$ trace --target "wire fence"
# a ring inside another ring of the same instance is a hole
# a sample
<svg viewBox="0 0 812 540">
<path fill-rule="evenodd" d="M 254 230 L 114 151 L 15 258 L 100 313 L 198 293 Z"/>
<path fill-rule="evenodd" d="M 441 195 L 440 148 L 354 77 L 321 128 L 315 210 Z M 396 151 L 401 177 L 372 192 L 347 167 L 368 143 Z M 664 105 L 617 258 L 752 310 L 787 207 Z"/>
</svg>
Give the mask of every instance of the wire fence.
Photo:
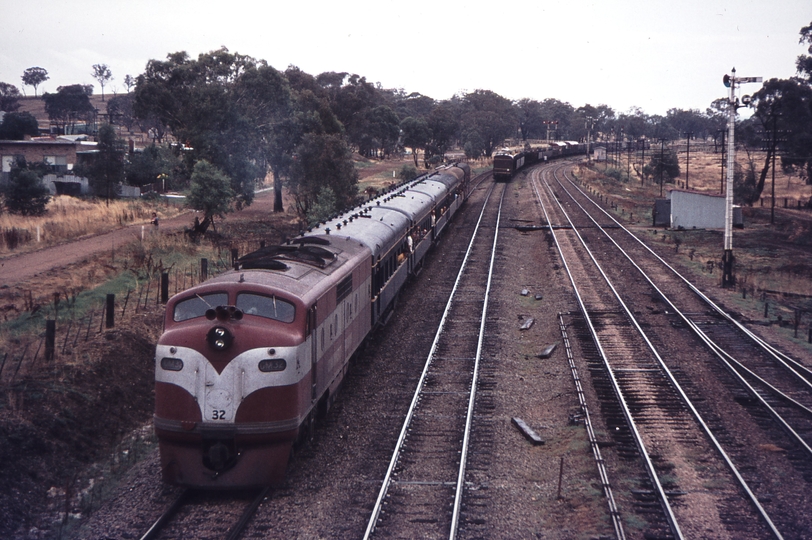
<svg viewBox="0 0 812 540">
<path fill-rule="evenodd" d="M 97 336 L 107 330 L 123 324 L 135 314 L 162 308 L 167 299 L 162 293 L 168 296 L 177 294 L 233 267 L 234 260 L 237 256 L 264 246 L 264 241 L 246 240 L 232 244 L 228 250 L 219 249 L 215 258 L 196 261 L 161 272 L 150 274 L 145 280 L 136 282 L 136 286 L 119 295 L 110 295 L 78 314 L 71 310 L 62 310 L 61 316 L 43 320 L 44 328 L 34 336 L 11 339 L 0 350 L 0 387 L 12 387 L 28 376 L 41 375 L 43 368 L 56 367 L 74 357 Z M 25 307 L 34 309 L 33 294 L 29 290 Z M 54 294 L 54 313 L 58 313 L 58 293 Z"/>
</svg>

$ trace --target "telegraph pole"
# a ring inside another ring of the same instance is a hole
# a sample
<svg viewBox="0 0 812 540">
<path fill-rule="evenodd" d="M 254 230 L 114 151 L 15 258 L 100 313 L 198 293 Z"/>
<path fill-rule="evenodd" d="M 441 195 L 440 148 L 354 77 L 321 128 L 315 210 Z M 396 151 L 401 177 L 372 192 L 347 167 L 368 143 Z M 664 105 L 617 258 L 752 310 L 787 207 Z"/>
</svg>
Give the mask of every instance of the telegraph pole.
<svg viewBox="0 0 812 540">
<path fill-rule="evenodd" d="M 587 145 L 586 150 L 588 162 L 591 162 L 590 146 L 591 136 L 591 130 L 593 126 L 593 118 L 590 116 L 586 116 L 586 124 L 585 126 L 587 130 Z"/>
<path fill-rule="evenodd" d="M 646 147 L 647 139 L 644 138 L 642 141 L 642 148 L 641 169 L 640 168 L 641 176 L 641 186 L 645 185 L 644 184 L 645 176 L 644 169 L 646 164 L 645 163 L 645 151 Z"/>
<path fill-rule="evenodd" d="M 690 152 L 690 142 L 692 135 L 693 137 L 693 132 L 686 132 L 687 145 L 686 162 L 686 176 L 685 189 L 688 190 L 689 188 L 689 174 Z"/>
<path fill-rule="evenodd" d="M 724 85 L 729 88 L 728 106 L 727 165 L 724 245 L 722 287 L 732 287 L 735 283 L 733 268 L 734 258 L 732 248 L 733 184 L 735 163 L 735 116 L 737 108 L 741 106 L 735 94 L 736 88 L 740 83 L 762 82 L 762 77 L 736 77 L 736 71 L 734 67 L 730 75 L 724 75 L 723 80 Z M 742 101 L 745 106 L 750 103 L 750 96 L 743 96 Z"/>
<path fill-rule="evenodd" d="M 664 197 L 663 196 L 663 172 L 664 146 L 664 142 L 668 139 L 662 138 L 658 138 L 661 143 L 661 151 L 659 165 L 659 172 L 660 194 L 660 198 Z"/>
</svg>

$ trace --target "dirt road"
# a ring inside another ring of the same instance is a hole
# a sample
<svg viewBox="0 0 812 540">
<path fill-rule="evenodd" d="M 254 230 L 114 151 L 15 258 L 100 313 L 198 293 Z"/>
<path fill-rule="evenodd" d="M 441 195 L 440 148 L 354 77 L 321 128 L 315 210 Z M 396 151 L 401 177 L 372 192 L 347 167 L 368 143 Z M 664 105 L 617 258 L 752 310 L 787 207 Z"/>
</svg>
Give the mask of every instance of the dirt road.
<svg viewBox="0 0 812 540">
<path fill-rule="evenodd" d="M 141 238 L 143 228 L 145 234 L 156 234 L 156 228 L 149 224 L 144 225 L 138 224 L 117 229 L 105 234 L 97 235 L 27 253 L 16 255 L 0 260 L 0 286 L 13 286 L 44 272 L 81 261 L 99 252 L 112 250 Z M 257 194 L 252 205 L 246 209 L 229 215 L 229 219 L 248 220 L 261 213 L 271 213 L 273 206 L 273 191 L 264 191 Z M 162 220 L 157 229 L 158 233 L 176 232 L 188 228 L 192 225 L 194 212 L 190 210 L 171 219 Z"/>
</svg>

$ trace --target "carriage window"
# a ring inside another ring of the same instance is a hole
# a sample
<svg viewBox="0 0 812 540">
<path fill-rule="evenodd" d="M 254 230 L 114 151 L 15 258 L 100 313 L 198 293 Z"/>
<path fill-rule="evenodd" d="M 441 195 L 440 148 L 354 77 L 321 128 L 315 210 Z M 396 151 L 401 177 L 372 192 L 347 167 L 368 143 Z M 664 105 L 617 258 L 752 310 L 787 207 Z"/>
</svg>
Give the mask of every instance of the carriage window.
<svg viewBox="0 0 812 540">
<path fill-rule="evenodd" d="M 295 306 L 291 303 L 274 296 L 266 296 L 250 293 L 242 293 L 237 296 L 236 307 L 248 315 L 254 315 L 271 319 L 287 323 L 293 322 L 295 315 Z"/>
<path fill-rule="evenodd" d="M 173 319 L 175 322 L 179 322 L 202 316 L 203 316 L 208 309 L 212 309 L 222 305 L 228 305 L 228 297 L 227 293 L 213 293 L 209 294 L 197 295 L 179 302 L 174 306 Z"/>
</svg>

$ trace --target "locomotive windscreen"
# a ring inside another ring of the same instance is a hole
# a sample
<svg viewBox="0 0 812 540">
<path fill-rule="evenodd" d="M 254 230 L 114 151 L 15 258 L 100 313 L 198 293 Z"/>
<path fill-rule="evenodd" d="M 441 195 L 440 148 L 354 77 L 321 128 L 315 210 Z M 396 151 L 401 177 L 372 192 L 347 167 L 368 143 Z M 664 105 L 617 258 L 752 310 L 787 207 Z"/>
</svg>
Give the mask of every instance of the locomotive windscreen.
<svg viewBox="0 0 812 540">
<path fill-rule="evenodd" d="M 175 306 L 173 314 L 173 321 L 179 322 L 205 315 L 206 311 L 228 303 L 228 295 L 225 293 L 212 293 L 210 294 L 196 295 L 193 297 L 178 302 Z"/>
</svg>

